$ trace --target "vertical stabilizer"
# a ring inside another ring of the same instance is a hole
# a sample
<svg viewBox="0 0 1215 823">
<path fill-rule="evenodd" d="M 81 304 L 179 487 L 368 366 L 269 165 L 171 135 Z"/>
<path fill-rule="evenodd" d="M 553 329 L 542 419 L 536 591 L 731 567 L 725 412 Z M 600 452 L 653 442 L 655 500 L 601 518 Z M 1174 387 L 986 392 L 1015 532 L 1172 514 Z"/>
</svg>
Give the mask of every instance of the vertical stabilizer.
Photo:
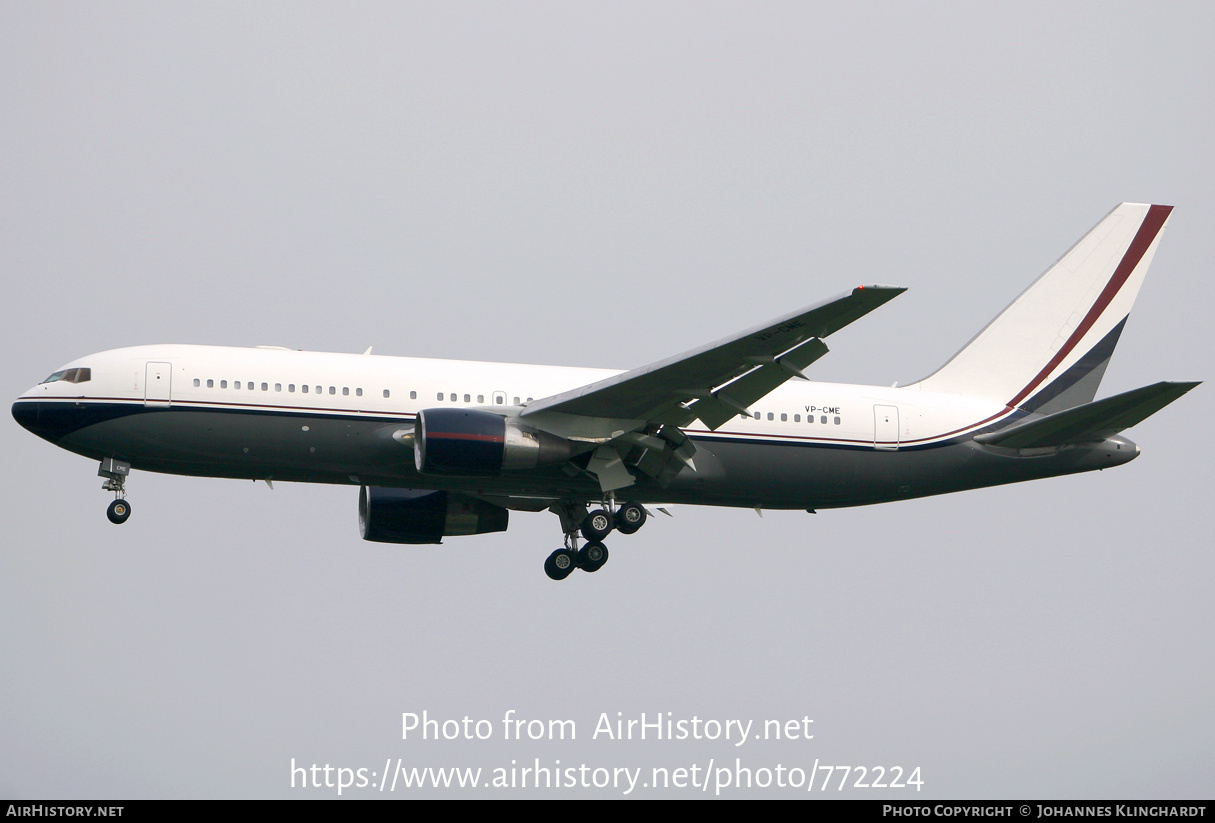
<svg viewBox="0 0 1215 823">
<path fill-rule="evenodd" d="M 1092 401 L 1173 207 L 1125 202 L 1112 211 L 936 373 L 913 385 L 920 389 L 981 397 L 1047 414 Z"/>
</svg>

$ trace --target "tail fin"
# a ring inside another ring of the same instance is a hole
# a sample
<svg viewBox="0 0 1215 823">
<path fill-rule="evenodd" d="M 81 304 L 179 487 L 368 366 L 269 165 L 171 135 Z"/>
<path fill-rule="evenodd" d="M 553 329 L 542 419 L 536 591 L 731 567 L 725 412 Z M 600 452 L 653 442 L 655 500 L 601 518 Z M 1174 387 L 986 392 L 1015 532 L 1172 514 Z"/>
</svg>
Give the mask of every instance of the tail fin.
<svg viewBox="0 0 1215 823">
<path fill-rule="evenodd" d="M 913 386 L 925 390 L 978 396 L 1046 415 L 1092 401 L 1173 207 L 1125 203 L 1113 210 L 938 371 Z"/>
</svg>

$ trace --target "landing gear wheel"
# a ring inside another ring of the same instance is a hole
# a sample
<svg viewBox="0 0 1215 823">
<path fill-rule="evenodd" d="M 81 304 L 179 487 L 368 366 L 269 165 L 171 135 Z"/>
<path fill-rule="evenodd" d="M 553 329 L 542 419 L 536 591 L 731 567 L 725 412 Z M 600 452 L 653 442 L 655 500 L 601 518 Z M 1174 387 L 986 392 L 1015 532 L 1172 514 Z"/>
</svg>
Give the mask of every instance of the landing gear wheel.
<svg viewBox="0 0 1215 823">
<path fill-rule="evenodd" d="M 578 561 L 581 568 L 587 572 L 595 572 L 607 562 L 609 555 L 607 548 L 602 542 L 589 542 L 578 551 Z"/>
<path fill-rule="evenodd" d="M 569 549 L 558 549 L 547 558 L 544 564 L 545 573 L 553 580 L 562 580 L 575 570 L 578 566 L 577 555 Z"/>
<path fill-rule="evenodd" d="M 596 509 L 586 516 L 581 527 L 581 533 L 588 541 L 595 542 L 602 541 L 613 529 L 613 520 L 611 514 L 602 509 Z"/>
<path fill-rule="evenodd" d="M 644 507 L 634 501 L 626 501 L 617 511 L 615 516 L 616 528 L 623 534 L 632 534 L 639 530 L 646 520 L 647 513 Z"/>
<path fill-rule="evenodd" d="M 107 510 L 107 516 L 110 521 L 115 524 L 122 524 L 128 519 L 131 513 L 131 508 L 128 502 L 124 499 L 115 499 L 109 506 Z"/>
</svg>

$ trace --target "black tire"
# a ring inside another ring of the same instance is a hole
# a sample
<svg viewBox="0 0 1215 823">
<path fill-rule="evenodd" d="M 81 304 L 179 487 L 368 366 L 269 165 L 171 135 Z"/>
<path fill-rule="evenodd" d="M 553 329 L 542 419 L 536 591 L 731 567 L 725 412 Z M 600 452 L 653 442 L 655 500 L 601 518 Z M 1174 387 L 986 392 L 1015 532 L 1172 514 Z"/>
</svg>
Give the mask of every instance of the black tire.
<svg viewBox="0 0 1215 823">
<path fill-rule="evenodd" d="M 607 547 L 602 542 L 589 542 L 578 551 L 578 559 L 580 567 L 587 572 L 595 572 L 607 562 L 609 555 Z"/>
<path fill-rule="evenodd" d="M 615 522 L 617 530 L 626 535 L 634 533 L 640 529 L 647 519 L 646 509 L 641 505 L 632 501 L 627 501 L 616 511 Z"/>
<path fill-rule="evenodd" d="M 578 561 L 575 553 L 567 549 L 560 549 L 555 551 L 545 560 L 544 567 L 546 573 L 552 580 L 563 580 L 578 567 Z"/>
<path fill-rule="evenodd" d="M 613 529 L 613 519 L 610 513 L 602 509 L 596 509 L 587 514 L 581 527 L 581 533 L 586 540 L 593 542 L 600 542 L 610 534 Z"/>
<path fill-rule="evenodd" d="M 115 524 L 122 524 L 128 519 L 131 513 L 131 508 L 129 503 L 124 499 L 115 499 L 109 506 L 107 510 L 107 516 L 110 521 Z"/>
</svg>

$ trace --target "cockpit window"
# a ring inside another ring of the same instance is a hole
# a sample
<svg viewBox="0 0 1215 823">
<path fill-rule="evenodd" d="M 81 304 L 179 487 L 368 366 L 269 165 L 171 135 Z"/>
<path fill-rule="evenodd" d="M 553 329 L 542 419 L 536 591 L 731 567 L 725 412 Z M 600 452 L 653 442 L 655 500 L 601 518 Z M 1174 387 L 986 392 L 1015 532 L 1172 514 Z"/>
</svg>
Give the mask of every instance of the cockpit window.
<svg viewBox="0 0 1215 823">
<path fill-rule="evenodd" d="M 91 368 L 74 368 L 59 371 L 54 373 L 44 380 L 42 383 L 49 383 L 62 381 L 72 383 L 81 383 L 91 381 Z"/>
</svg>

